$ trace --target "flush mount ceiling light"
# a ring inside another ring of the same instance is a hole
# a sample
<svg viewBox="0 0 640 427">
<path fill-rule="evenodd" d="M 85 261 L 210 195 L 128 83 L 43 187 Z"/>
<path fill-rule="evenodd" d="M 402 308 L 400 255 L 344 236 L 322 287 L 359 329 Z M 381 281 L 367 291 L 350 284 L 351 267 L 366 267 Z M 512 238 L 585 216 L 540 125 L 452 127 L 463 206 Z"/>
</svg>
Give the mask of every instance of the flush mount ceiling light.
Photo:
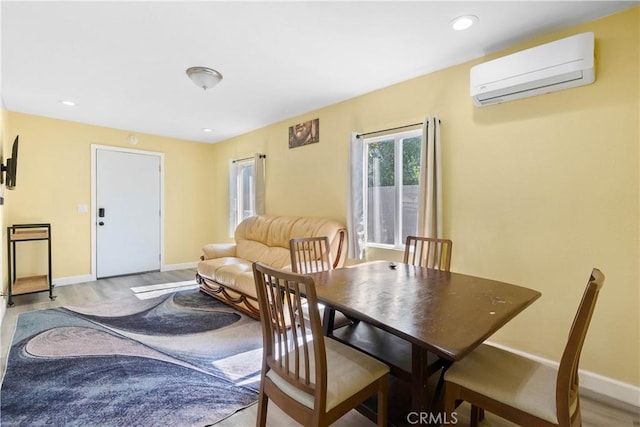
<svg viewBox="0 0 640 427">
<path fill-rule="evenodd" d="M 202 131 L 206 133 L 210 133 L 213 132 L 213 129 L 209 128 L 202 128 Z"/>
<path fill-rule="evenodd" d="M 451 28 L 457 31 L 465 30 L 469 28 L 478 22 L 478 17 L 474 15 L 466 15 L 457 17 L 450 21 Z"/>
<path fill-rule="evenodd" d="M 186 73 L 191 80 L 199 87 L 203 88 L 205 90 L 213 87 L 221 81 L 223 77 L 219 72 L 215 70 L 210 68 L 197 66 L 198 67 L 191 67 L 186 70 Z"/>
<path fill-rule="evenodd" d="M 72 107 L 77 105 L 74 101 L 68 100 L 66 100 L 62 99 L 64 100 L 59 100 L 58 102 L 63 105 Z"/>
</svg>

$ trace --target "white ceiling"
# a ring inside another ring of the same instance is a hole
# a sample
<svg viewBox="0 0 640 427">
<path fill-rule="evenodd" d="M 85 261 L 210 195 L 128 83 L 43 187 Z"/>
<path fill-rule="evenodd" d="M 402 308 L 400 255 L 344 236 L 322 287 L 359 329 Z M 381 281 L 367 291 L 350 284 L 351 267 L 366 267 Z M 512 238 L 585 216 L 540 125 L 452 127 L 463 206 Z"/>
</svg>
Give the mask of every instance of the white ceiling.
<svg viewBox="0 0 640 427">
<path fill-rule="evenodd" d="M 419 1 L 261 2 L 176 1 L 170 2 L 125 1 L 108 2 L 8 1 L 1 1 L 1 96 L 6 110 L 202 142 L 216 142 L 405 80 L 491 53 L 519 42 L 637 5 L 638 1 L 496 2 Z M 195 86 L 184 73 L 189 66 L 209 66 L 221 72 L 225 78 L 217 87 L 206 91 Z M 478 24 L 465 32 L 451 31 L 449 21 L 454 17 L 468 14 L 479 16 Z M 77 107 L 65 107 L 58 102 L 63 99 L 76 101 Z M 213 128 L 213 133 L 203 133 L 202 128 Z"/>
</svg>

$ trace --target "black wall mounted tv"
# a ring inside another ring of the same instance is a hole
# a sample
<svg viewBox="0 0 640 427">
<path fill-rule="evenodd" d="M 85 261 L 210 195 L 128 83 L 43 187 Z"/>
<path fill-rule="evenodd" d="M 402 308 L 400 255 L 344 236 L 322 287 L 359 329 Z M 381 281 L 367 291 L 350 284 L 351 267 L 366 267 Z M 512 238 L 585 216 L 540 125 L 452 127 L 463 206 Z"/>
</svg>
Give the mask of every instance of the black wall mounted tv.
<svg viewBox="0 0 640 427">
<path fill-rule="evenodd" d="M 12 190 L 16 188 L 17 164 L 18 154 L 19 136 L 16 137 L 13 143 L 11 157 L 6 159 L 6 167 L 2 162 L 0 157 L 0 183 L 2 183 L 4 177 L 4 182 L 6 182 L 6 188 Z"/>
</svg>

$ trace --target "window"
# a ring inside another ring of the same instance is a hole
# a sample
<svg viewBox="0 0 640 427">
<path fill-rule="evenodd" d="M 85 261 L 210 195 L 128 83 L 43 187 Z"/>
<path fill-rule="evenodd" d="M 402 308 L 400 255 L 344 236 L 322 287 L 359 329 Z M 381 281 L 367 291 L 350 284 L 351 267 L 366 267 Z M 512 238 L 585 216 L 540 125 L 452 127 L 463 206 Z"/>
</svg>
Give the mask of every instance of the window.
<svg viewBox="0 0 640 427">
<path fill-rule="evenodd" d="M 254 158 L 250 160 L 242 161 L 237 163 L 237 196 L 236 201 L 237 205 L 236 210 L 238 214 L 237 219 L 237 225 L 243 220 L 255 214 L 254 191 L 253 184 L 255 168 Z"/>
<path fill-rule="evenodd" d="M 258 154 L 251 158 L 231 161 L 229 169 L 229 234 L 232 238 L 236 228 L 239 223 L 248 217 L 264 213 L 264 167 L 265 155 Z"/>
<path fill-rule="evenodd" d="M 364 140 L 365 162 L 365 199 L 366 239 L 367 245 L 402 248 L 407 235 L 416 235 L 418 218 L 418 190 L 419 186 L 422 132 L 418 130 Z"/>
</svg>

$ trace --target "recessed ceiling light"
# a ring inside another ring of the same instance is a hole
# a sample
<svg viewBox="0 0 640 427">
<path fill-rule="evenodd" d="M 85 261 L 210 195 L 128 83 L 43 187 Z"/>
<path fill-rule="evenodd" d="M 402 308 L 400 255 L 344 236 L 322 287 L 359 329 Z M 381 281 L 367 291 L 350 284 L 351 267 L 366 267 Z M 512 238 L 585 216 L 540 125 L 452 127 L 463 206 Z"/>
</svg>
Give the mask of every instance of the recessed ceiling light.
<svg viewBox="0 0 640 427">
<path fill-rule="evenodd" d="M 59 103 L 66 106 L 75 106 L 77 105 L 74 101 L 68 100 L 60 100 Z"/>
<path fill-rule="evenodd" d="M 478 17 L 474 15 L 464 15 L 466 16 L 455 17 L 450 23 L 451 27 L 455 30 L 459 31 L 461 30 L 465 30 L 469 28 L 478 22 Z"/>
<path fill-rule="evenodd" d="M 208 133 L 214 132 L 213 131 L 213 129 L 209 128 L 202 128 L 202 131 Z"/>
</svg>

